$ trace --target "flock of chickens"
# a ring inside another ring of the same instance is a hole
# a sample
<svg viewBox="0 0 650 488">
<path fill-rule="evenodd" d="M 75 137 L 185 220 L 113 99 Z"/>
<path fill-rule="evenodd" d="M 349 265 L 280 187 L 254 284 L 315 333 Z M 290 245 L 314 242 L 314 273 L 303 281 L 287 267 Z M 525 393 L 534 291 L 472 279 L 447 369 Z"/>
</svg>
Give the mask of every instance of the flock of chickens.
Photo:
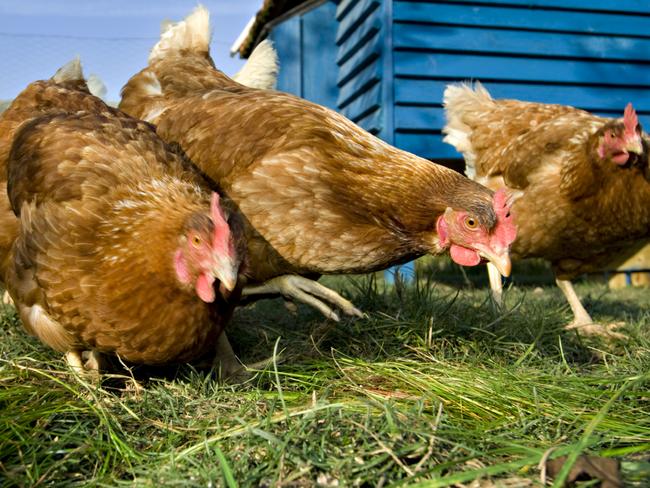
<svg viewBox="0 0 650 488">
<path fill-rule="evenodd" d="M 129 79 L 117 110 L 90 93 L 77 60 L 63 67 L 50 80 L 31 83 L 0 117 L 0 200 L 0 273 L 26 329 L 47 345 L 66 354 L 69 365 L 81 370 L 100 370 L 103 354 L 114 354 L 131 363 L 154 364 L 214 359 L 227 375 L 241 368 L 223 331 L 236 305 L 261 297 L 279 295 L 314 306 L 329 318 L 338 319 L 338 313 L 361 315 L 353 304 L 316 281 L 321 274 L 374 272 L 428 254 L 448 253 L 457 264 L 471 266 L 487 261 L 495 300 L 501 300 L 501 276 L 510 274 L 511 258 L 543 257 L 551 262 L 576 318 L 570 325 L 588 333 L 616 334 L 591 320 L 568 280 L 625 257 L 650 237 L 650 175 L 647 136 L 642 132 L 633 108 L 628 105 L 621 119 L 606 119 L 569 107 L 492 99 L 483 86 L 450 86 L 444 95 L 447 114 L 446 140 L 465 155 L 468 177 L 386 144 L 328 108 L 273 90 L 278 63 L 270 43 L 262 42 L 234 81 L 216 69 L 209 54 L 209 13 L 201 6 L 183 21 L 169 26 L 152 50 L 147 67 Z"/>
</svg>

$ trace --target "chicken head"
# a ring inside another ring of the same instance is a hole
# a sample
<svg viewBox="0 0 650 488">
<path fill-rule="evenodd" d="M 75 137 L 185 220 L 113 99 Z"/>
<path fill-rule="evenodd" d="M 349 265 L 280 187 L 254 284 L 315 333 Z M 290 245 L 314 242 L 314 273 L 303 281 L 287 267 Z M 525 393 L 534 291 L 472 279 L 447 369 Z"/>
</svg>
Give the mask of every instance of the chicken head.
<svg viewBox="0 0 650 488">
<path fill-rule="evenodd" d="M 637 115 L 630 102 L 626 107 L 624 113 L 623 121 L 617 120 L 611 122 L 605 125 L 597 134 L 599 136 L 597 150 L 598 155 L 601 159 L 613 161 L 616 164 L 622 166 L 626 165 L 630 159 L 631 154 L 642 155 L 644 150 L 641 127 L 638 121 Z"/>
<path fill-rule="evenodd" d="M 478 217 L 466 210 L 447 208 L 444 214 L 437 219 L 437 230 L 441 246 L 449 249 L 450 255 L 453 261 L 464 266 L 474 266 L 486 260 L 492 263 L 502 275 L 509 276 L 511 269 L 511 263 L 509 255 L 509 249 L 516 236 L 516 228 L 505 191 L 501 189 L 495 193 L 493 201 L 493 209 L 496 218 L 492 226 L 481 223 Z"/>
<path fill-rule="evenodd" d="M 178 280 L 185 285 L 194 284 L 194 288 L 199 298 L 208 303 L 215 301 L 214 281 L 219 280 L 219 291 L 225 296 L 236 287 L 240 259 L 237 254 L 228 222 L 219 202 L 219 197 L 218 193 L 212 193 L 210 215 L 199 212 L 192 213 L 186 221 L 180 241 L 180 245 L 174 256 L 174 266 Z"/>
</svg>

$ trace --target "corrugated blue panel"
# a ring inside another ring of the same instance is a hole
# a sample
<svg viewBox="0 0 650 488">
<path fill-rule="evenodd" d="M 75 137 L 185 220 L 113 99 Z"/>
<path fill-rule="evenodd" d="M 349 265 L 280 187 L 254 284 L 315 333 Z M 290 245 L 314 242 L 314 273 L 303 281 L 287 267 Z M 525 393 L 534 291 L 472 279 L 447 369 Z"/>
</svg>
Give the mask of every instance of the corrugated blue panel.
<svg viewBox="0 0 650 488">
<path fill-rule="evenodd" d="M 374 62 L 360 72 L 347 83 L 341 87 L 337 101 L 337 107 L 342 108 L 366 91 L 370 89 L 374 84 L 379 83 L 381 76 L 381 67 L 380 63 Z"/>
<path fill-rule="evenodd" d="M 395 135 L 395 146 L 412 153 L 425 158 L 434 160 L 439 159 L 453 159 L 462 158 L 462 155 L 455 151 L 452 146 L 443 142 L 441 134 L 416 132 L 412 133 L 398 131 Z"/>
<path fill-rule="evenodd" d="M 610 110 L 622 112 L 627 102 L 632 102 L 637 110 L 650 112 L 650 92 L 648 88 L 630 87 L 626 88 L 616 87 L 587 86 L 547 85 L 538 85 L 511 83 L 501 83 L 489 82 L 484 84 L 492 96 L 496 98 L 507 98 L 525 100 L 543 103 L 552 103 L 575 106 L 589 111 Z M 425 104 L 429 105 L 440 104 L 444 90 L 450 81 L 418 79 L 408 79 L 396 78 L 395 83 L 395 104 Z"/>
<path fill-rule="evenodd" d="M 572 60 L 538 59 L 510 57 L 416 52 L 401 52 L 395 53 L 395 74 L 399 75 L 429 77 L 441 77 L 453 79 L 485 79 L 556 82 L 571 83 L 587 83 L 621 85 L 650 85 L 650 67 L 646 64 L 627 64 L 601 61 L 593 62 Z"/>
<path fill-rule="evenodd" d="M 591 35 L 584 35 L 514 30 L 472 28 L 436 25 L 396 23 L 394 27 L 394 48 L 399 49 L 441 50 L 492 53 L 502 53 L 554 57 L 563 57 L 650 61 L 650 38 L 631 38 Z M 650 21 L 647 26 L 650 30 Z"/>
<path fill-rule="evenodd" d="M 387 113 L 391 112 L 391 107 L 383 107 L 383 79 L 384 70 L 382 56 L 386 49 L 386 34 L 381 0 L 360 0 L 355 2 L 344 1 L 339 4 L 337 12 L 338 30 L 336 38 L 338 46 L 337 60 L 339 65 L 337 81 L 339 89 L 337 105 L 342 113 L 365 129 L 375 134 L 381 133 L 385 126 L 384 122 Z"/>
<path fill-rule="evenodd" d="M 357 74 L 364 68 L 381 56 L 384 40 L 381 36 L 376 35 L 359 49 L 339 68 L 338 81 L 338 85 L 341 86 L 344 84 Z"/>
<path fill-rule="evenodd" d="M 395 21 L 427 22 L 441 24 L 512 28 L 531 30 L 543 30 L 608 34 L 626 36 L 650 37 L 650 17 L 599 12 L 581 11 L 526 9 L 486 5 L 459 5 L 439 3 L 428 3 L 395 1 L 393 8 Z"/>
<path fill-rule="evenodd" d="M 383 116 L 382 108 L 377 108 L 356 122 L 359 126 L 371 133 L 377 136 L 382 129 Z"/>
<path fill-rule="evenodd" d="M 471 0 L 475 4 L 495 4 L 493 3 L 508 4 L 525 8 L 554 8 L 584 10 L 597 10 L 609 12 L 618 12 L 643 13 L 650 14 L 650 3 L 646 0 L 545 0 L 497 0 Z M 446 0 L 451 3 L 467 3 L 467 0 Z"/>
<path fill-rule="evenodd" d="M 369 90 L 365 92 L 351 103 L 341 110 L 343 114 L 354 122 L 358 123 L 362 119 L 372 112 L 381 107 L 381 85 L 377 84 Z"/>
<path fill-rule="evenodd" d="M 336 20 L 339 21 L 350 12 L 350 11 L 356 4 L 358 0 L 340 0 L 337 8 L 336 15 Z"/>
<path fill-rule="evenodd" d="M 401 129 L 411 130 L 424 128 L 441 130 L 445 124 L 445 118 L 444 109 L 440 107 L 404 106 L 395 106 L 395 126 Z"/>
<path fill-rule="evenodd" d="M 380 7 L 381 1 L 379 0 L 358 0 L 350 10 L 342 17 L 337 18 L 339 22 L 336 40 L 338 45 L 342 43 L 363 23 L 368 19 L 371 13 Z"/>
<path fill-rule="evenodd" d="M 382 23 L 381 14 L 381 10 L 374 10 L 362 25 L 356 30 L 339 46 L 337 58 L 337 63 L 340 65 L 346 61 L 358 50 L 375 36 L 380 31 Z"/>
</svg>

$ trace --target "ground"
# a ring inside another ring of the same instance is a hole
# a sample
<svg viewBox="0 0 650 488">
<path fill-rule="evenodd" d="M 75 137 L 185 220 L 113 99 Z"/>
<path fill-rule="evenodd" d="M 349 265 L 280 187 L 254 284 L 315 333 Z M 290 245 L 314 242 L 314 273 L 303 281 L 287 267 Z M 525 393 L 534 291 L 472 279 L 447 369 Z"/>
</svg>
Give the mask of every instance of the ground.
<svg viewBox="0 0 650 488">
<path fill-rule="evenodd" d="M 494 310 L 485 288 L 475 286 L 478 271 L 464 278 L 456 269 L 432 263 L 421 266 L 421 280 L 415 285 L 390 287 L 374 277 L 331 278 L 326 282 L 341 290 L 368 314 L 367 318 L 331 323 L 302 306 L 294 316 L 278 300 L 262 302 L 238 312 L 229 334 L 241 358 L 249 363 L 277 352 L 275 364 L 240 385 L 222 383 L 212 373 L 187 367 L 165 372 L 136 371 L 137 383 L 127 377 L 107 378 L 100 384 L 75 378 L 58 355 L 24 333 L 12 308 L 4 309 L 0 331 L 0 478 L 5 477 L 3 486 L 71 485 L 186 486 L 541 486 L 538 464 L 545 454 L 551 458 L 584 454 L 619 458 L 626 486 L 647 486 L 650 475 L 650 294 L 646 288 L 609 291 L 603 283 L 580 283 L 577 290 L 596 319 L 624 322 L 629 340 L 609 343 L 562 330 L 571 314 L 559 291 L 548 283 L 548 273 L 539 288 L 539 270 L 528 271 L 506 295 L 506 311 Z"/>
</svg>

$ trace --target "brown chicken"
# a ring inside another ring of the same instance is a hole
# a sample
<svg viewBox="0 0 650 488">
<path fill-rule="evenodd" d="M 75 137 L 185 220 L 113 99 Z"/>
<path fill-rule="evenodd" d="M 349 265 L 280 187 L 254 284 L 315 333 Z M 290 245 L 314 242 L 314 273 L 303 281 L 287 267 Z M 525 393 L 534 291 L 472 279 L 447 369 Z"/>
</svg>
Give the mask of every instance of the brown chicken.
<svg viewBox="0 0 650 488">
<path fill-rule="evenodd" d="M 648 146 L 633 108 L 629 104 L 622 119 L 602 118 L 572 107 L 507 100 L 494 100 L 478 82 L 474 88 L 464 85 L 450 86 L 445 90 L 444 101 L 448 120 L 445 139 L 465 156 L 468 176 L 493 189 L 506 189 L 520 194 L 513 205 L 513 213 L 517 216 L 518 234 L 511 251 L 513 258 L 541 257 L 552 263 L 557 283 L 569 302 L 575 318 L 566 328 L 578 328 L 586 333 L 610 334 L 611 327 L 594 323 L 576 295 L 570 280 L 583 273 L 600 270 L 617 256 L 623 259 L 650 236 L 650 171 L 648 167 Z M 501 278 L 490 269 L 490 284 L 497 300 L 501 300 Z"/>
<path fill-rule="evenodd" d="M 449 251 L 457 263 L 471 266 L 490 259 L 505 276 L 510 272 L 509 246 L 516 232 L 503 192 L 496 194 L 451 170 L 388 145 L 331 110 L 281 92 L 253 89 L 235 82 L 216 69 L 209 55 L 209 23 L 207 10 L 199 6 L 186 20 L 169 28 L 151 52 L 148 67 L 133 77 L 123 89 L 120 109 L 157 125 L 157 132 L 165 141 L 178 143 L 188 155 L 237 204 L 248 224 L 248 283 L 264 285 L 245 287 L 244 295 L 279 291 L 290 298 L 306 302 L 328 314 L 332 313 L 325 300 L 349 312 L 351 305 L 332 291 L 300 276 L 314 277 L 322 274 L 370 272 L 408 261 L 425 254 Z"/>
<path fill-rule="evenodd" d="M 238 299 L 237 276 L 245 250 L 239 217 L 233 206 L 208 188 L 205 180 L 188 161 L 162 141 L 149 124 L 136 120 L 104 104 L 85 90 L 80 71 L 72 82 L 55 80 L 31 84 L 14 102 L 12 110 L 23 104 L 27 114 L 30 99 L 38 105 L 48 98 L 57 109 L 23 123 L 15 132 L 7 160 L 8 194 L 12 209 L 20 219 L 20 231 L 8 256 L 5 274 L 6 284 L 27 330 L 52 348 L 64 352 L 71 366 L 82 368 L 82 352 L 91 351 L 86 368 L 97 369 L 100 353 L 115 353 L 128 362 L 148 364 L 176 363 L 200 358 L 223 346 L 218 339 Z"/>
</svg>

